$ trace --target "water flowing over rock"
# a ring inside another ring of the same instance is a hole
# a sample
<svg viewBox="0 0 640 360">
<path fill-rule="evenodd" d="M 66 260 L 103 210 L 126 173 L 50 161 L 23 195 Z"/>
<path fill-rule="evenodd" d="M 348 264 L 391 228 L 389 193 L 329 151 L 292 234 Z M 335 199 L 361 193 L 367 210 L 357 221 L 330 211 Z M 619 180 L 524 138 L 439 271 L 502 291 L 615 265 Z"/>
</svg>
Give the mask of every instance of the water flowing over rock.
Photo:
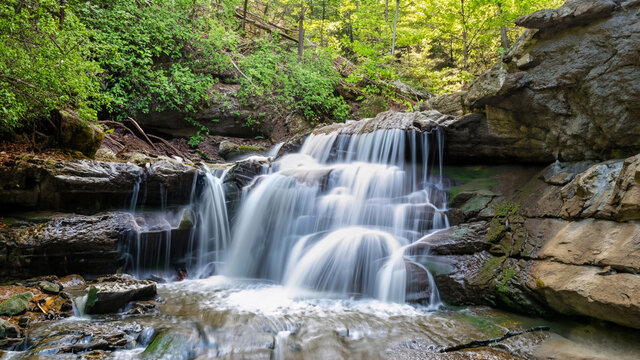
<svg viewBox="0 0 640 360">
<path fill-rule="evenodd" d="M 270 172 L 262 176 L 248 189 L 237 215 L 225 273 L 232 276 L 270 279 L 297 288 L 345 294 L 358 294 L 393 301 L 404 301 L 408 276 L 403 255 L 405 247 L 426 233 L 447 226 L 446 203 L 441 181 L 443 140 L 439 131 L 434 127 L 431 132 L 423 132 L 413 124 L 417 119 L 386 112 L 383 117 L 321 128 L 307 138 L 297 154 L 286 155 L 271 165 Z"/>
</svg>

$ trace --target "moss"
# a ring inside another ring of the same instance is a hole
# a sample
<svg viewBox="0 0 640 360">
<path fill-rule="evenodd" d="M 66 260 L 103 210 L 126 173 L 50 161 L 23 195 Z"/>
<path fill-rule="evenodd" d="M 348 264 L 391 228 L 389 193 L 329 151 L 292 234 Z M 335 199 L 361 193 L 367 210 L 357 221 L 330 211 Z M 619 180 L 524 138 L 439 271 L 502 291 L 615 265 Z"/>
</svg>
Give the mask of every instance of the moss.
<svg viewBox="0 0 640 360">
<path fill-rule="evenodd" d="M 536 289 L 537 289 L 545 287 L 545 283 L 539 278 L 537 278 L 535 279 L 535 283 Z"/>
<path fill-rule="evenodd" d="M 495 209 L 495 212 L 497 216 L 505 217 L 508 216 L 515 215 L 520 209 L 521 205 L 513 202 L 505 202 L 498 204 Z"/>
<path fill-rule="evenodd" d="M 266 148 L 261 146 L 245 145 L 239 145 L 236 151 L 244 151 L 248 152 L 251 151 L 260 152 L 267 151 L 267 149 Z"/>
<path fill-rule="evenodd" d="M 500 218 L 496 217 L 491 220 L 487 234 L 485 236 L 485 243 L 499 243 L 499 241 L 503 236 L 506 231 L 504 220 Z"/>
</svg>

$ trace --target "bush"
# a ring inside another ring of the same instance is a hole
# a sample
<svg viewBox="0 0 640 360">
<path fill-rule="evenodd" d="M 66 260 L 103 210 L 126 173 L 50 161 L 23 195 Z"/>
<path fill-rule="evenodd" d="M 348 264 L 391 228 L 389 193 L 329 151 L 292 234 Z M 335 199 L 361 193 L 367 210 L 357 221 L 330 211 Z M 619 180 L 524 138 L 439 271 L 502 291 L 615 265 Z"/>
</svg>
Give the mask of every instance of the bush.
<svg viewBox="0 0 640 360">
<path fill-rule="evenodd" d="M 105 70 L 102 90 L 111 98 L 110 111 L 114 117 L 121 118 L 154 111 L 175 110 L 193 114 L 208 97 L 207 91 L 216 81 L 215 75 L 227 69 L 230 64 L 226 50 L 234 47 L 236 39 L 234 33 L 225 31 L 223 20 L 231 7 L 216 7 L 214 3 L 204 0 L 151 0 L 142 2 L 134 0 L 91 0 L 77 4 L 78 17 L 93 31 L 96 59 Z"/>
<path fill-rule="evenodd" d="M 349 107 L 343 98 L 334 94 L 334 88 L 339 81 L 340 77 L 333 67 L 333 62 L 329 53 L 321 50 L 314 51 L 307 49 L 303 61 L 299 60 L 296 53 L 290 49 L 285 48 L 274 40 L 258 40 L 251 54 L 242 59 L 239 64 L 249 79 L 241 79 L 242 86 L 239 96 L 246 102 L 250 96 L 269 96 L 272 100 L 287 109 L 299 111 L 306 119 L 312 122 L 321 121 L 326 118 L 336 121 L 344 121 L 348 115 Z"/>
<path fill-rule="evenodd" d="M 90 59 L 90 51 L 93 45 L 89 40 L 88 32 L 72 11 L 61 12 L 58 0 L 5 0 L 0 5 L 0 129 L 12 131 L 30 121 L 47 116 L 55 109 L 74 108 L 84 120 L 96 120 L 96 110 L 107 99 L 99 94 L 99 76 L 101 69 L 97 63 Z"/>
</svg>

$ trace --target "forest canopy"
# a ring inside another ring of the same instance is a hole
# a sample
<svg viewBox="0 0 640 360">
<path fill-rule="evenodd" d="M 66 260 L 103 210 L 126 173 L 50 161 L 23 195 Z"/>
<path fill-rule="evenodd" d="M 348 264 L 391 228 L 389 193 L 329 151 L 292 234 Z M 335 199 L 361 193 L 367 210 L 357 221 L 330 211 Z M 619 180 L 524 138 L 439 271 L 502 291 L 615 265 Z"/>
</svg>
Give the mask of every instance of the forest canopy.
<svg viewBox="0 0 640 360">
<path fill-rule="evenodd" d="M 400 103 L 410 110 L 414 104 L 398 97 L 387 85 L 399 81 L 418 90 L 438 94 L 458 90 L 494 63 L 523 31 L 512 24 L 515 18 L 536 10 L 561 5 L 559 0 L 365 0 L 353 1 L 331 0 L 300 1 L 286 0 L 85 0 L 4 0 L 0 6 L 0 128 L 11 131 L 47 117 L 53 110 L 71 108 L 88 121 L 100 118 L 120 119 L 169 109 L 193 115 L 215 95 L 214 84 L 221 82 L 242 84 L 241 97 L 247 98 L 258 96 L 280 107 L 297 111 L 310 121 L 341 121 L 350 116 L 350 107 L 336 87 L 341 82 L 358 87 L 358 102 L 372 110 L 361 115 L 388 108 L 390 103 Z M 335 61 L 339 57 L 356 67 L 354 71 L 341 75 Z"/>
</svg>

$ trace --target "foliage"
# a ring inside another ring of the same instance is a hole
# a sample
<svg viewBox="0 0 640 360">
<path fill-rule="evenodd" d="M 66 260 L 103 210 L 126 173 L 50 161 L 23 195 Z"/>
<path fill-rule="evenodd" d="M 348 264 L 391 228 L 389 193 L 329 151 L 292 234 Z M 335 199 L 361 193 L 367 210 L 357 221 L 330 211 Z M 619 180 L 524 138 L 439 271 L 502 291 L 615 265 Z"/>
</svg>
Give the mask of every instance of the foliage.
<svg viewBox="0 0 640 360">
<path fill-rule="evenodd" d="M 236 6 L 243 6 L 244 0 L 5 0 L 0 5 L 0 127 L 13 130 L 28 122 L 47 116 L 53 109 L 72 108 L 88 121 L 100 116 L 119 119 L 167 111 L 178 112 L 188 117 L 202 108 L 214 94 L 213 86 L 221 80 L 241 83 L 240 97 L 246 107 L 256 97 L 271 104 L 272 108 L 284 115 L 297 112 L 313 123 L 320 121 L 344 121 L 351 109 L 336 91 L 341 80 L 361 95 L 354 101 L 360 103 L 362 116 L 371 116 L 390 107 L 389 103 L 404 104 L 409 111 L 416 104 L 397 94 L 392 83 L 399 80 L 418 89 L 441 93 L 459 90 L 495 62 L 522 31 L 512 23 L 516 17 L 544 7 L 557 7 L 563 0 L 400 0 L 394 56 L 390 52 L 394 29 L 395 1 L 369 0 L 324 0 L 320 1 L 262 0 L 248 2 L 252 17 L 270 25 L 271 29 L 247 24 L 243 31 L 236 16 Z M 334 68 L 334 59 L 340 55 L 355 64 L 355 70 L 343 80 Z M 305 36 L 303 57 L 298 57 L 293 39 L 297 39 L 302 5 L 306 8 L 304 22 Z M 246 119 L 244 126 L 255 127 L 266 119 L 266 115 Z M 189 142 L 195 147 L 204 134 L 198 134 Z"/>
<path fill-rule="evenodd" d="M 96 116 L 96 108 L 104 103 L 105 97 L 100 95 L 98 74 L 102 71 L 97 63 L 90 59 L 90 51 L 92 47 L 88 31 L 72 12 L 64 12 L 56 0 L 5 0 L 0 5 L 0 129 L 10 130 L 18 128 L 33 120 L 48 116 L 53 109 L 75 108 L 80 116 L 87 120 L 94 120 Z"/>
<path fill-rule="evenodd" d="M 223 3 L 220 9 L 214 3 L 204 0 L 151 0 L 142 2 L 135 0 L 91 0 L 78 3 L 76 9 L 79 17 L 93 32 L 95 58 L 105 70 L 102 89 L 112 100 L 110 107 L 111 113 L 117 118 L 170 110 L 176 110 L 186 113 L 194 113 L 208 97 L 207 90 L 217 81 L 215 76 L 231 66 L 226 51 L 234 46 L 236 39 L 234 33 L 227 32 L 223 25 L 230 9 L 229 4 Z"/>
<path fill-rule="evenodd" d="M 270 96 L 288 110 L 297 110 L 307 119 L 313 122 L 322 120 L 326 117 L 338 121 L 344 121 L 348 113 L 349 107 L 342 98 L 334 94 L 334 89 L 339 81 L 339 75 L 333 68 L 333 62 L 330 54 L 324 50 L 306 51 L 303 60 L 299 61 L 295 53 L 274 39 L 264 39 L 256 42 L 256 46 L 249 56 L 243 58 L 239 65 L 247 77 L 241 80 L 243 85 L 240 96 L 246 103 L 251 96 Z M 246 126 L 252 126 L 256 123 L 250 123 Z"/>
</svg>

